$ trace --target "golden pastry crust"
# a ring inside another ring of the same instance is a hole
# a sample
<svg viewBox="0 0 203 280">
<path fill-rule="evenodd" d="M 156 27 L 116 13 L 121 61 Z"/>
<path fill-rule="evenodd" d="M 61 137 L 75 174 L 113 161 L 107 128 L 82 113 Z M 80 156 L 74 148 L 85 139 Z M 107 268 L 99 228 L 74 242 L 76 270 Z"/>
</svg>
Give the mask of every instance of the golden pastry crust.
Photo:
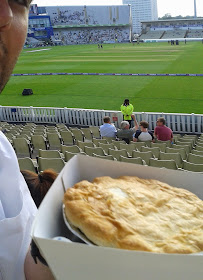
<svg viewBox="0 0 203 280">
<path fill-rule="evenodd" d="M 196 195 L 184 189 L 176 188 L 156 180 L 149 180 L 136 177 L 127 176 L 123 176 L 117 179 L 109 177 L 99 177 L 94 179 L 92 183 L 83 180 L 67 190 L 64 197 L 65 211 L 66 217 L 69 222 L 78 228 L 94 243 L 98 245 L 116 248 L 133 250 L 166 253 L 180 253 L 185 254 L 203 251 L 203 201 L 199 199 Z"/>
</svg>

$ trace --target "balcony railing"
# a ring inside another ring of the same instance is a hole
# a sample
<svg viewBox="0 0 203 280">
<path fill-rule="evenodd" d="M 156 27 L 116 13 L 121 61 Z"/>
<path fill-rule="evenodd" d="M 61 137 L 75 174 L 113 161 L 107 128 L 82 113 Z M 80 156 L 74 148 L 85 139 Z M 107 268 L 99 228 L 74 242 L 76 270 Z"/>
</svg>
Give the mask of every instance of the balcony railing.
<svg viewBox="0 0 203 280">
<path fill-rule="evenodd" d="M 100 126 L 103 122 L 103 116 L 110 116 L 116 127 L 118 127 L 123 118 L 121 111 L 95 110 L 86 109 L 66 108 L 42 107 L 30 107 L 8 106 L 0 106 L 0 121 L 3 121 L 15 123 L 22 123 L 26 122 L 43 123 L 52 124 L 63 123 L 67 125 L 74 126 Z M 138 122 L 145 120 L 149 122 L 149 129 L 153 131 L 156 125 L 156 121 L 158 117 L 164 117 L 166 120 L 166 125 L 171 128 L 174 132 L 178 133 L 182 133 L 201 134 L 203 131 L 203 115 L 197 114 L 190 114 L 146 112 L 134 112 L 135 116 Z"/>
</svg>

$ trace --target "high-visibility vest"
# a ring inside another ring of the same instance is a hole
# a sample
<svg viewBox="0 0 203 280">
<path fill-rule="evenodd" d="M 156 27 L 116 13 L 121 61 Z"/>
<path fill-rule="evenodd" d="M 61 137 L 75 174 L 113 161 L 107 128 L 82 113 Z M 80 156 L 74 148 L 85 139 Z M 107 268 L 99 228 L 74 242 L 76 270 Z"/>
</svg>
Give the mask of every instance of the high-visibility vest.
<svg viewBox="0 0 203 280">
<path fill-rule="evenodd" d="M 131 116 L 134 110 L 134 108 L 132 104 L 130 104 L 126 106 L 125 107 L 122 103 L 121 107 L 121 111 L 124 117 L 124 120 L 130 120 L 132 119 Z"/>
</svg>

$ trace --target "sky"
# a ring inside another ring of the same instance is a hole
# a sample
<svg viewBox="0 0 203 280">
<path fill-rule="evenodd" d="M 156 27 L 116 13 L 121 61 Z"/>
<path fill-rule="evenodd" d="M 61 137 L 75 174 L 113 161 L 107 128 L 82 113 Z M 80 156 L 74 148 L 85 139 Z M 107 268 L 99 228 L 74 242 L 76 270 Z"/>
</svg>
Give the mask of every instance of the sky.
<svg viewBox="0 0 203 280">
<path fill-rule="evenodd" d="M 185 16 L 187 15 L 192 16 L 194 15 L 194 0 L 157 0 L 158 10 L 158 16 L 161 17 L 167 13 L 171 14 L 172 16 L 176 16 L 180 15 Z M 79 5 L 118 5 L 122 4 L 122 0 L 34 0 L 33 2 L 34 4 L 38 4 L 38 6 L 43 6 L 72 5 L 72 6 Z M 203 18 L 203 0 L 196 0 L 197 12 L 197 16 L 202 16 Z"/>
</svg>

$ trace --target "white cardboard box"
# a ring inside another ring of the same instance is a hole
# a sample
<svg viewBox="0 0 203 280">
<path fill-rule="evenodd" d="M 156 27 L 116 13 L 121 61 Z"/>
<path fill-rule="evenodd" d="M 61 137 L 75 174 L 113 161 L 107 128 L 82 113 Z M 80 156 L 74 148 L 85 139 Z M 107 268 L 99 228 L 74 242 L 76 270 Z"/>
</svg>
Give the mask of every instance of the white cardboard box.
<svg viewBox="0 0 203 280">
<path fill-rule="evenodd" d="M 174 254 L 157 254 L 153 253 L 124 250 L 94 246 L 73 242 L 66 238 L 70 238 L 70 233 L 64 223 L 62 215 L 62 202 L 64 193 L 63 180 L 67 189 L 80 180 L 86 179 L 91 181 L 94 177 L 108 175 L 115 178 L 122 175 L 131 175 L 138 176 L 142 178 L 153 178 L 170 184 L 177 187 L 183 187 L 191 191 L 203 200 L 203 175 L 190 172 L 184 172 L 125 163 L 111 161 L 79 155 L 77 155 L 69 161 L 61 172 L 48 193 L 40 207 L 34 222 L 32 235 L 37 244 L 48 263 L 54 275 L 56 280 L 143 280 L 203 280 L 203 254 L 186 255 Z M 57 236 L 63 236 L 62 240 L 52 240 Z"/>
</svg>

